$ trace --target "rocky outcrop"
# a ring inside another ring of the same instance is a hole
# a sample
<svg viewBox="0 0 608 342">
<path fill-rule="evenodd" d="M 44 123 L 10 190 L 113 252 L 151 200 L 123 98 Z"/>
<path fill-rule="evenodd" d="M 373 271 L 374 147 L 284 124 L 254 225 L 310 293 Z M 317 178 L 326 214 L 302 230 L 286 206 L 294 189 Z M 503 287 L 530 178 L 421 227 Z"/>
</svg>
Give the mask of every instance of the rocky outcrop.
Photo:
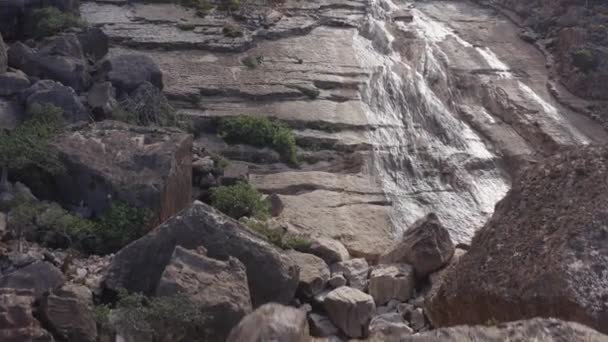
<svg viewBox="0 0 608 342">
<path fill-rule="evenodd" d="M 380 263 L 404 263 L 411 264 L 419 277 L 424 277 L 446 265 L 454 253 L 454 247 L 449 233 L 443 226 L 435 214 L 430 214 L 425 218 L 420 220 L 410 229 L 404 233 L 401 241 L 389 252 L 381 256 Z"/>
<path fill-rule="evenodd" d="M 323 306 L 332 322 L 346 335 L 353 338 L 360 338 L 365 337 L 368 333 L 368 327 L 375 310 L 375 305 L 372 297 L 361 291 L 350 287 L 343 286 L 331 291 L 324 299 Z"/>
<path fill-rule="evenodd" d="M 237 258 L 229 257 L 227 261 L 215 260 L 207 257 L 203 254 L 176 246 L 170 261 L 163 272 L 156 291 L 157 296 L 170 296 L 178 294 L 183 294 L 192 302 L 197 304 L 210 317 L 206 325 L 206 333 L 210 341 L 224 341 L 232 328 L 247 314 L 252 310 L 245 267 Z"/>
<path fill-rule="evenodd" d="M 311 254 L 302 253 L 295 251 L 290 251 L 288 254 L 291 259 L 296 263 L 300 270 L 299 277 L 299 284 L 298 289 L 303 296 L 311 298 L 323 291 L 330 277 L 330 270 L 324 260 Z"/>
<path fill-rule="evenodd" d="M 383 305 L 394 299 L 404 302 L 411 298 L 414 288 L 415 278 L 412 266 L 405 264 L 393 264 L 389 265 L 381 265 L 374 267 L 371 271 L 369 281 L 369 293 L 374 299 L 376 305 Z"/>
<path fill-rule="evenodd" d="M 489 320 L 509 321 L 539 316 L 549 316 L 585 324 L 604 332 L 608 331 L 608 303 L 604 300 L 608 294 L 608 281 L 605 276 L 608 263 L 608 233 L 605 226 L 605 204 L 608 199 L 608 150 L 602 146 L 567 149 L 520 174 L 514 181 L 512 191 L 497 205 L 495 215 L 476 235 L 468 252 L 452 267 L 447 270 L 427 302 L 428 315 L 434 325 L 481 324 Z"/>
<path fill-rule="evenodd" d="M 0 96 L 12 96 L 17 94 L 30 86 L 30 82 L 26 75 L 22 72 L 17 70 L 18 71 L 11 71 L 4 73 L 0 73 Z"/>
<path fill-rule="evenodd" d="M 114 87 L 121 91 L 129 93 L 145 82 L 149 82 L 159 89 L 163 90 L 163 80 L 162 73 L 158 66 L 149 56 L 141 54 L 128 54 L 108 58 L 102 63 L 101 70 L 107 80 L 111 82 Z"/>
<path fill-rule="evenodd" d="M 156 222 L 162 222 L 191 203 L 191 179 L 192 137 L 176 129 L 164 128 L 144 128 L 111 121 L 105 121 L 74 128 L 55 137 L 52 143 L 58 150 L 67 167 L 67 172 L 56 176 L 55 180 L 57 187 L 53 194 L 63 202 L 74 206 L 82 203 L 96 214 L 101 214 L 114 201 L 122 201 L 139 208 L 149 208 L 156 212 Z"/>
<path fill-rule="evenodd" d="M 247 316 L 232 330 L 226 341 L 229 342 L 256 342 L 260 341 L 295 342 L 310 342 L 309 330 L 305 312 L 294 308 L 272 303 L 263 305 Z"/>
<path fill-rule="evenodd" d="M 39 342 L 53 342 L 54 340 L 51 334 L 42 328 L 40 324 L 33 316 L 33 308 L 34 298 L 32 290 L 5 288 L 0 288 L 0 339 L 4 342 L 22 342 L 26 341 Z"/>
<path fill-rule="evenodd" d="M 552 319 L 544 319 L 536 318 L 529 320 L 512 322 L 495 326 L 461 326 L 439 329 L 414 335 L 406 334 L 378 335 L 368 341 L 373 342 L 446 342 L 469 341 L 500 342 L 533 341 L 559 342 L 576 341 L 595 342 L 606 341 L 608 337 L 594 330 L 580 324 Z"/>
<path fill-rule="evenodd" d="M 41 315 L 43 320 L 49 327 L 52 331 L 55 337 L 59 338 L 63 341 L 74 342 L 95 342 L 97 337 L 97 329 L 93 307 L 93 299 L 91 291 L 87 288 L 83 286 L 71 285 L 66 285 L 59 289 L 53 290 L 46 294 L 41 302 Z"/>
<path fill-rule="evenodd" d="M 246 267 L 250 293 L 254 307 L 273 301 L 286 304 L 293 299 L 298 285 L 298 268 L 290 259 L 275 247 L 242 227 L 235 221 L 201 202 L 196 202 L 187 209 L 181 212 L 145 236 L 122 249 L 114 258 L 109 268 L 105 283 L 107 288 L 116 290 L 123 287 L 133 291 L 141 291 L 145 293 L 154 293 L 162 273 L 177 245 L 189 249 L 195 249 L 200 246 L 207 249 L 209 257 L 225 259 L 231 256 L 241 261 Z"/>
<path fill-rule="evenodd" d="M 31 290 L 35 299 L 37 300 L 41 298 L 47 291 L 59 288 L 65 283 L 65 279 L 61 271 L 46 261 L 35 261 L 35 262 L 6 274 L 0 275 L 0 287 Z"/>
<path fill-rule="evenodd" d="M 42 80 L 37 82 L 22 92 L 21 96 L 25 98 L 26 106 L 30 106 L 36 104 L 42 105 L 49 104 L 53 105 L 63 110 L 63 117 L 67 123 L 85 122 L 90 120 L 89 113 L 74 90 L 70 87 L 65 86 L 57 82 L 49 80 Z"/>
</svg>

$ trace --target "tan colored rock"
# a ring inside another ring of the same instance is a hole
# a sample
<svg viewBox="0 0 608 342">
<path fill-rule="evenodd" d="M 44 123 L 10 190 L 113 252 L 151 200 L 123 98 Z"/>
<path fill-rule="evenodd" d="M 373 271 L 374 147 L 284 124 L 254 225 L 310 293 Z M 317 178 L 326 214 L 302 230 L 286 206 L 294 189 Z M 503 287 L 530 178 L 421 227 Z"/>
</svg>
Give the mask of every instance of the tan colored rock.
<svg viewBox="0 0 608 342">
<path fill-rule="evenodd" d="M 367 289 L 368 280 L 369 266 L 365 259 L 361 258 L 352 259 L 345 261 L 336 263 L 331 266 L 332 274 L 342 274 L 346 279 L 348 283 L 348 286 L 355 288 L 362 291 L 366 291 Z"/>
<path fill-rule="evenodd" d="M 27 341 L 38 342 L 53 342 L 54 340 L 51 334 L 42 328 L 40 324 L 33 316 L 34 295 L 33 291 L 25 289 L 18 289 L 0 288 L 0 341 L 7 342 L 23 342 Z"/>
<path fill-rule="evenodd" d="M 371 320 L 369 330 L 372 337 L 375 335 L 386 335 L 390 336 L 401 335 L 405 335 L 412 334 L 414 331 L 408 325 L 401 314 L 394 312 L 392 313 L 387 313 L 376 316 Z"/>
<path fill-rule="evenodd" d="M 349 287 L 343 286 L 328 293 L 323 302 L 323 306 L 332 322 L 345 334 L 350 337 L 355 338 L 365 337 L 368 333 L 369 323 L 375 311 L 375 305 L 372 297 L 365 293 L 357 289 Z"/>
<path fill-rule="evenodd" d="M 314 255 L 295 251 L 290 251 L 288 254 L 291 259 L 297 264 L 300 269 L 300 272 L 298 289 L 305 297 L 313 297 L 322 291 L 323 291 L 330 277 L 330 271 L 328 265 L 320 258 Z"/>
<path fill-rule="evenodd" d="M 97 327 L 95 317 L 93 310 L 93 297 L 91 292 L 87 287 L 69 284 L 64 286 L 61 289 L 53 290 L 42 299 L 41 304 L 41 311 L 43 319 L 51 326 L 56 336 L 70 342 L 95 342 L 97 337 Z"/>
<path fill-rule="evenodd" d="M 265 341 L 288 342 L 308 342 L 311 340 L 306 315 L 304 311 L 278 304 L 270 303 L 260 307 L 245 317 L 237 326 L 233 328 L 225 342 L 258 342 Z"/>
<path fill-rule="evenodd" d="M 405 264 L 391 264 L 389 265 L 379 265 L 372 268 L 369 280 L 369 293 L 374 299 L 376 305 L 383 305 L 394 299 L 404 302 L 408 300 L 411 296 L 415 285 L 415 281 L 414 270 L 412 266 Z"/>
<path fill-rule="evenodd" d="M 330 238 L 324 237 L 319 237 L 313 239 L 310 245 L 306 250 L 307 252 L 315 255 L 321 258 L 329 265 L 334 263 L 348 260 L 350 256 L 348 251 L 341 242 Z"/>
</svg>

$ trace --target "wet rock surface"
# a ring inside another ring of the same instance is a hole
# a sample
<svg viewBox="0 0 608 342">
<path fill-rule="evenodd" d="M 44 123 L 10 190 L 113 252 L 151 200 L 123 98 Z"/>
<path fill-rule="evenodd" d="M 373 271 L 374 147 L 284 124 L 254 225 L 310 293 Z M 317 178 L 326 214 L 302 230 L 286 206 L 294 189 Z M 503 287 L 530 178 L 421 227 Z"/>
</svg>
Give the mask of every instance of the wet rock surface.
<svg viewBox="0 0 608 342">
<path fill-rule="evenodd" d="M 431 322 L 436 326 L 463 324 L 480 324 L 490 319 L 509 321 L 538 316 L 551 316 L 566 320 L 580 322 L 605 333 L 608 308 L 605 300 L 607 288 L 605 273 L 607 254 L 606 249 L 607 233 L 604 225 L 605 209 L 607 151 L 604 147 L 588 147 L 564 151 L 531 167 L 515 179 L 512 190 L 497 206 L 494 216 L 476 235 L 469 250 L 454 266 L 449 268 L 437 287 L 437 291 L 426 300 Z"/>
</svg>

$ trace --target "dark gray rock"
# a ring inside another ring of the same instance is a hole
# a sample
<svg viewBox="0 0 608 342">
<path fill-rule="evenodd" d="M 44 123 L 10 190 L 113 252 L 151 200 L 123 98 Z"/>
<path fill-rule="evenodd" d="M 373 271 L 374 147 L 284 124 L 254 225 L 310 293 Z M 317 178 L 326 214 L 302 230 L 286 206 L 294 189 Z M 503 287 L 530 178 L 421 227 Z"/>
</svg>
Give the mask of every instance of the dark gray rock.
<svg viewBox="0 0 608 342">
<path fill-rule="evenodd" d="M 248 315 L 233 329 L 228 337 L 227 342 L 253 342 L 264 341 L 287 342 L 308 342 L 311 340 L 306 317 L 306 313 L 302 310 L 278 304 L 271 303 L 263 305 L 252 313 Z"/>
<path fill-rule="evenodd" d="M 0 277 L 0 288 L 2 287 L 20 289 L 28 289 L 33 290 L 34 298 L 40 299 L 45 292 L 61 287 L 65 283 L 65 279 L 61 271 L 48 262 L 37 261 L 15 271 L 4 275 Z"/>
<path fill-rule="evenodd" d="M 190 249 L 194 249 L 200 246 L 206 248 L 210 257 L 224 259 L 230 256 L 237 258 L 245 265 L 252 300 L 254 307 L 273 301 L 281 303 L 288 303 L 293 299 L 298 283 L 299 270 L 292 260 L 275 247 L 239 225 L 239 223 L 207 205 L 200 202 L 196 202 L 186 209 L 143 237 L 124 248 L 115 256 L 108 270 L 104 285 L 109 289 L 116 290 L 123 287 L 133 291 L 139 291 L 150 294 L 155 291 L 164 269 L 170 259 L 174 249 L 177 245 Z"/>
<path fill-rule="evenodd" d="M 108 53 L 109 47 L 109 38 L 100 28 L 96 27 L 87 27 L 77 34 L 77 37 L 82 47 L 83 52 L 86 57 L 94 61 L 100 60 Z"/>
<path fill-rule="evenodd" d="M 63 341 L 74 342 L 95 342 L 97 335 L 97 329 L 93 307 L 93 300 L 91 291 L 87 287 L 72 284 L 66 285 L 59 289 L 51 290 L 41 301 L 40 310 L 42 318 L 54 335 Z"/>
<path fill-rule="evenodd" d="M 87 88 L 90 82 L 90 76 L 87 71 L 87 63 L 83 56 L 82 49 L 78 40 L 74 34 L 66 34 L 43 42 L 38 49 L 29 47 L 22 43 L 18 42 L 12 45 L 8 52 L 8 60 L 10 66 L 23 71 L 30 76 L 55 80 L 80 92 Z"/>
<path fill-rule="evenodd" d="M 145 82 L 149 82 L 159 89 L 163 89 L 162 73 L 160 69 L 152 59 L 146 55 L 136 54 L 128 54 L 108 58 L 102 64 L 101 71 L 114 86 L 121 91 L 129 93 Z"/>
<path fill-rule="evenodd" d="M 5 44 L 4 43 L 1 32 L 0 34 L 0 74 L 1 74 L 7 71 L 8 61 L 7 53 Z"/>
<path fill-rule="evenodd" d="M 314 313 L 310 313 L 308 316 L 308 320 L 311 334 L 316 337 L 326 337 L 338 334 L 338 328 L 333 324 L 329 318 L 323 315 L 318 314 Z"/>
<path fill-rule="evenodd" d="M 92 86 L 87 95 L 87 101 L 92 110 L 92 111 L 96 118 L 108 118 L 111 116 L 112 112 L 118 105 L 116 98 L 116 91 L 110 82 L 103 82 L 101 83 L 97 83 Z"/>
<path fill-rule="evenodd" d="M 18 70 L 4 73 L 0 73 L 0 96 L 12 96 L 17 94 L 30 86 L 30 82 L 26 75 L 22 72 Z"/>
<path fill-rule="evenodd" d="M 22 0 L 16 1 L 0 1 L 0 33 L 6 38 L 12 40 L 26 38 L 30 33 L 33 22 L 32 13 L 36 10 L 41 8 L 50 6 L 58 8 L 61 12 L 68 12 L 74 14 L 78 14 L 78 7 L 80 3 L 78 0 Z"/>
<path fill-rule="evenodd" d="M 0 288 L 0 340 L 3 342 L 53 342 L 54 340 L 50 333 L 42 328 L 40 322 L 37 321 L 33 314 L 33 306 L 35 301 L 32 290 L 9 288 Z"/>
<path fill-rule="evenodd" d="M 79 97 L 72 88 L 64 86 L 59 83 L 47 80 L 39 81 L 29 88 L 24 91 L 22 95 L 27 96 L 25 105 L 30 106 L 34 104 L 38 104 L 42 105 L 47 104 L 51 104 L 60 108 L 63 110 L 63 117 L 67 122 L 72 123 L 90 120 L 90 114 L 81 102 Z"/>
<path fill-rule="evenodd" d="M 0 129 L 14 129 L 25 117 L 25 112 L 23 106 L 17 102 L 3 99 L 0 99 Z"/>
<path fill-rule="evenodd" d="M 209 342 L 215 341 L 224 342 L 230 331 L 245 315 L 251 312 L 252 308 L 245 267 L 238 259 L 231 257 L 226 261 L 222 261 L 209 258 L 202 254 L 177 246 L 174 251 L 170 262 L 165 269 L 160 280 L 156 293 L 159 296 L 169 296 L 179 294 L 185 295 L 189 301 L 197 304 L 210 318 L 205 327 Z M 189 337 L 193 340 L 196 336 Z"/>
</svg>

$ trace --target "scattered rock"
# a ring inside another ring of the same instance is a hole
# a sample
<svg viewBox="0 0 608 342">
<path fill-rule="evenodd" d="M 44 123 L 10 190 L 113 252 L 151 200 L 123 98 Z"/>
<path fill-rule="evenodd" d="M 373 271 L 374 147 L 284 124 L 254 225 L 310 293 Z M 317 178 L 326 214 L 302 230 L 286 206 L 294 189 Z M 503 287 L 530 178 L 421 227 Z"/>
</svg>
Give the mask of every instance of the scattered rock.
<svg viewBox="0 0 608 342">
<path fill-rule="evenodd" d="M 368 332 L 368 326 L 373 314 L 375 310 L 375 305 L 372 297 L 357 289 L 345 286 L 335 289 L 326 295 L 323 305 L 331 320 L 340 330 L 348 336 L 354 338 L 358 338 L 365 337 Z"/>
<path fill-rule="evenodd" d="M 399 313 L 391 312 L 393 313 L 386 313 L 376 316 L 371 320 L 369 329 L 371 337 L 372 336 L 379 334 L 387 335 L 391 336 L 400 335 L 407 335 L 413 333 L 412 327 L 411 329 Z"/>
<path fill-rule="evenodd" d="M 306 252 L 313 254 L 323 259 L 329 265 L 350 259 L 349 252 L 343 244 L 336 240 L 330 238 L 322 237 L 314 238 Z"/>
<path fill-rule="evenodd" d="M 358 258 L 356 259 L 352 259 L 336 263 L 331 266 L 332 274 L 336 273 L 340 273 L 345 277 L 348 282 L 348 285 L 359 290 L 364 291 L 367 289 L 368 276 L 369 270 L 369 266 L 366 260 L 362 258 Z"/>
<path fill-rule="evenodd" d="M 112 121 L 103 121 L 76 128 L 56 136 L 52 143 L 58 149 L 67 169 L 67 173 L 55 176 L 57 188 L 52 194 L 64 203 L 83 203 L 96 214 L 101 213 L 109 207 L 111 201 L 122 201 L 139 208 L 150 208 L 158 214 L 158 222 L 162 222 L 191 203 L 191 174 L 192 136 L 175 129 L 138 127 Z"/>
<path fill-rule="evenodd" d="M 33 294 L 37 300 L 41 298 L 44 293 L 50 290 L 59 288 L 65 283 L 65 279 L 61 271 L 48 262 L 40 261 L 36 261 L 11 273 L 5 274 L 0 277 L 0 288 L 2 287 L 20 289 L 28 289 L 33 291 Z"/>
<path fill-rule="evenodd" d="M 76 35 L 82 47 L 82 50 L 85 56 L 94 61 L 102 59 L 109 51 L 109 37 L 98 27 L 91 26 L 85 28 Z"/>
<path fill-rule="evenodd" d="M 101 71 L 112 84 L 120 91 L 129 93 L 145 82 L 149 82 L 159 89 L 163 90 L 163 82 L 161 70 L 151 58 L 142 54 L 128 54 L 108 58 L 104 60 L 101 67 Z"/>
<path fill-rule="evenodd" d="M 252 300 L 254 307 L 272 301 L 286 304 L 293 299 L 298 283 L 298 269 L 294 262 L 274 246 L 239 226 L 237 222 L 203 203 L 197 201 L 178 215 L 171 218 L 152 232 L 122 249 L 114 258 L 109 268 L 105 282 L 107 288 L 116 290 L 123 287 L 136 292 L 153 293 L 158 281 L 176 246 L 192 249 L 202 246 L 208 250 L 209 257 L 224 259 L 232 256 L 240 260 L 245 266 Z"/>
<path fill-rule="evenodd" d="M 34 318 L 32 308 L 35 300 L 33 295 L 33 291 L 25 289 L 5 288 L 0 288 L 0 340 L 4 342 L 23 342 L 27 341 L 38 342 L 53 342 L 54 340 L 51 334 L 42 328 L 39 322 Z"/>
<path fill-rule="evenodd" d="M 263 305 L 247 316 L 232 330 L 226 341 L 229 342 L 253 342 L 266 341 L 289 342 L 310 342 L 309 330 L 305 312 L 294 308 L 272 303 Z"/>
<path fill-rule="evenodd" d="M 26 75 L 22 72 L 18 70 L 4 73 L 0 73 L 0 96 L 12 96 L 17 94 L 30 86 L 30 82 Z"/>
<path fill-rule="evenodd" d="M 224 341 L 232 328 L 247 314 L 252 311 L 251 301 L 248 287 L 245 267 L 238 259 L 231 257 L 226 261 L 214 260 L 196 252 L 187 250 L 177 245 L 170 260 L 162 275 L 156 291 L 157 296 L 169 296 L 177 294 L 184 294 L 191 301 L 199 304 L 203 310 L 211 316 L 206 333 L 213 338 L 209 341 Z"/>
<path fill-rule="evenodd" d="M 414 271 L 412 266 L 405 264 L 392 264 L 390 265 L 380 265 L 373 268 L 370 275 L 369 284 L 369 293 L 374 299 L 376 305 L 383 305 L 387 303 L 392 299 L 396 299 L 402 301 L 406 301 L 411 297 L 415 283 Z"/>
<path fill-rule="evenodd" d="M 296 264 L 300 270 L 298 291 L 305 297 L 311 298 L 323 291 L 329 279 L 330 275 L 329 266 L 320 258 L 311 254 L 308 254 L 295 251 L 290 251 L 288 255 Z"/>
<path fill-rule="evenodd" d="M 426 322 L 424 312 L 422 308 L 417 308 L 410 312 L 410 320 L 412 328 L 416 331 L 418 331 L 422 329 L 426 324 Z"/>
<path fill-rule="evenodd" d="M 443 226 L 435 214 L 429 214 L 428 216 L 414 224 L 412 228 L 405 232 L 401 241 L 390 251 L 380 257 L 380 263 L 404 263 L 411 264 L 414 268 L 418 277 L 424 277 L 446 265 L 454 253 L 454 246 L 452 242 L 448 231 Z"/>
<path fill-rule="evenodd" d="M 326 337 L 338 334 L 338 330 L 328 317 L 319 314 L 313 313 L 308 314 L 308 321 L 311 335 L 317 337 Z"/>
<path fill-rule="evenodd" d="M 608 333 L 608 276 L 608 229 L 606 225 L 606 205 L 608 197 L 608 149 L 601 147 L 578 147 L 566 149 L 522 172 L 517 176 L 509 193 L 496 207 L 494 215 L 474 237 L 470 249 L 454 266 L 449 268 L 427 300 L 427 315 L 434 326 L 466 324 L 482 324 L 489 320 L 510 321 L 538 316 L 548 316 L 582 323 Z"/>
<path fill-rule="evenodd" d="M 94 84 L 89 91 L 87 97 L 87 101 L 92 110 L 92 111 L 96 118 L 107 118 L 111 117 L 113 110 L 117 107 L 118 103 L 116 99 L 116 91 L 110 82 L 103 82 Z"/>
<path fill-rule="evenodd" d="M 341 286 L 345 286 L 347 283 L 347 281 L 342 274 L 337 273 L 337 274 L 332 275 L 330 279 L 328 281 L 329 285 L 333 288 L 337 288 Z"/>
<path fill-rule="evenodd" d="M 93 301 L 92 294 L 88 288 L 82 286 L 72 285 L 64 285 L 62 288 L 50 291 L 50 293 L 46 294 L 41 302 L 41 308 L 42 318 L 53 332 L 55 336 L 69 342 L 95 342 L 97 337 L 97 330 L 95 318 L 93 311 Z"/>
<path fill-rule="evenodd" d="M 72 123 L 91 120 L 88 112 L 73 89 L 56 82 L 49 80 L 43 80 L 37 82 L 22 93 L 27 97 L 26 101 L 27 107 L 37 103 L 41 105 L 50 104 L 60 108 L 63 110 L 63 116 L 66 121 Z"/>
</svg>

